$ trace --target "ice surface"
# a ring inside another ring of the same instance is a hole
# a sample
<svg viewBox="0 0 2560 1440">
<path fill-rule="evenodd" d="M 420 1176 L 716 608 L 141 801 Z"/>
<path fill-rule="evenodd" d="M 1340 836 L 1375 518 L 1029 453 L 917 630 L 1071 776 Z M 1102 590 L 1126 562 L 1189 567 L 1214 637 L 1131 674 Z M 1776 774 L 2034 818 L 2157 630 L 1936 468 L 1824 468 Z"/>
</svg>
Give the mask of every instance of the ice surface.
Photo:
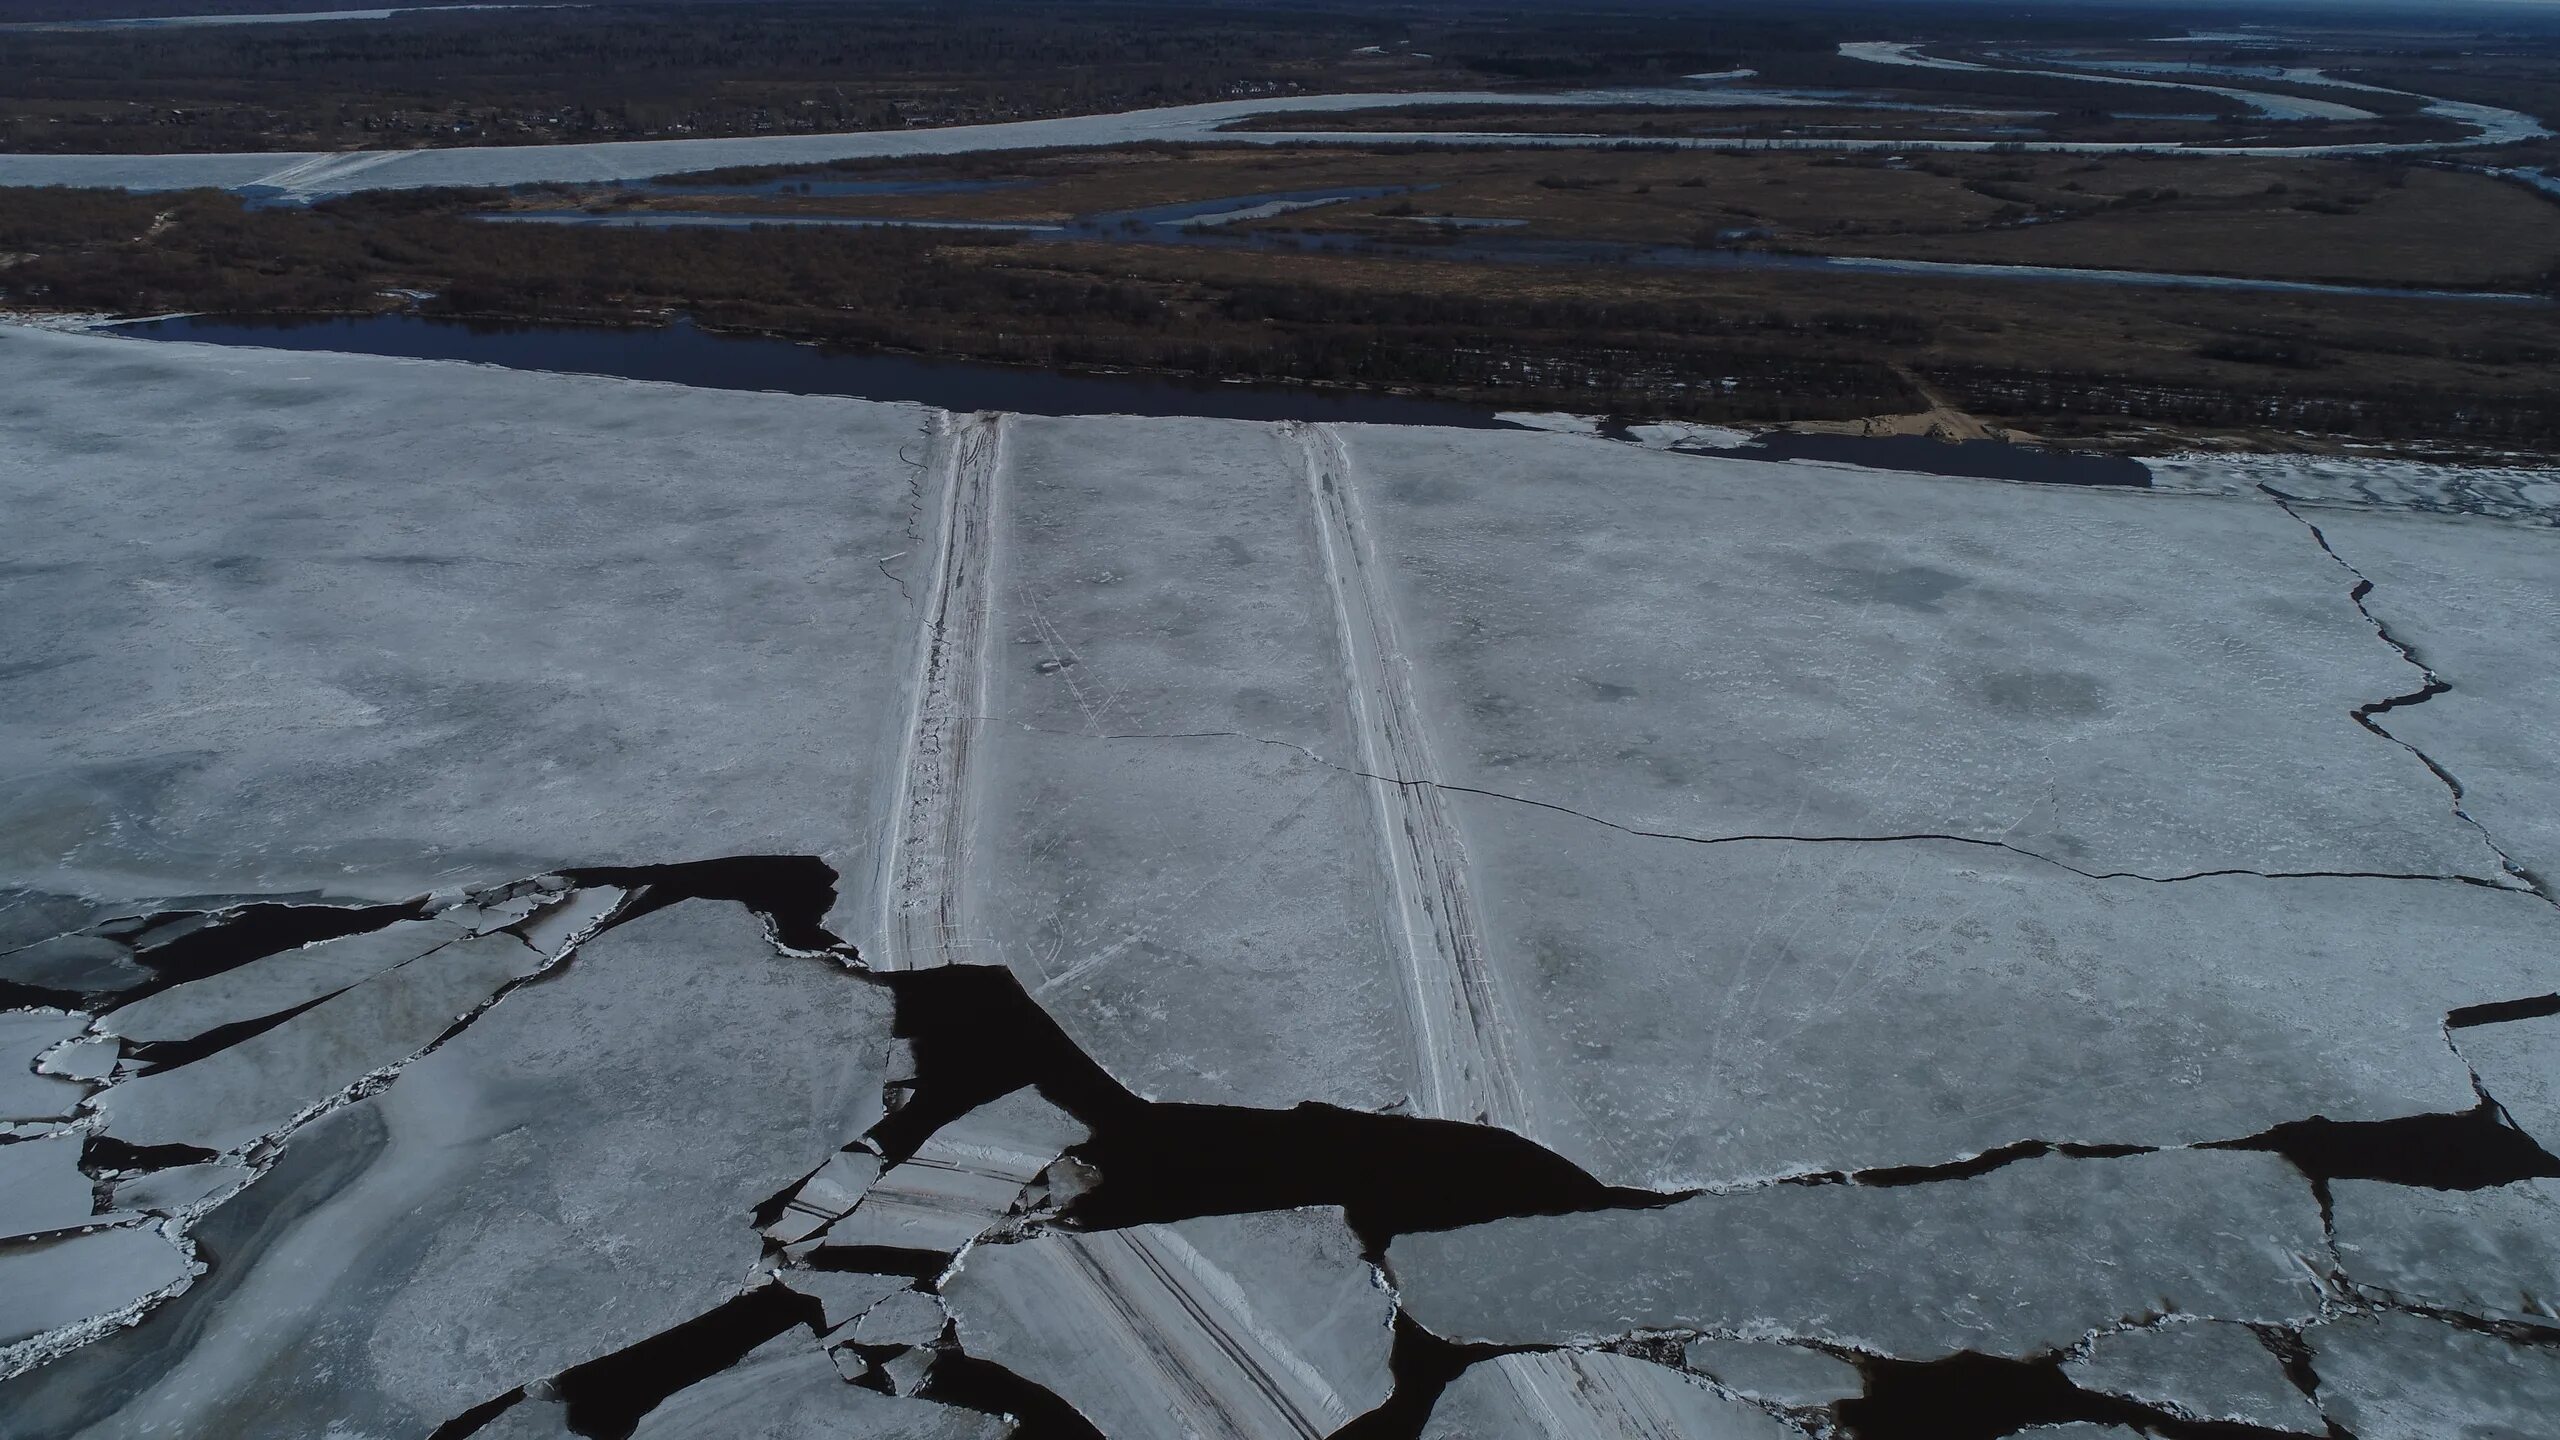
<svg viewBox="0 0 2560 1440">
<path fill-rule="evenodd" d="M 796 1190 L 780 1217 L 764 1229 L 767 1237 L 785 1245 L 800 1242 L 851 1210 L 881 1173 L 881 1158 L 868 1151 L 845 1151 L 833 1156 Z"/>
<path fill-rule="evenodd" d="M 2547 526 L 2560 526 L 2560 470 L 2544 467 L 2437 464 L 2397 459 L 2300 455 L 2237 455 L 2195 454 L 2144 460 L 2156 488 L 2246 496 L 2265 486 L 2307 507 L 2346 507 L 2472 515 Z"/>
<path fill-rule="evenodd" d="M 750 914 L 733 905 L 689 901 L 621 926 L 588 944 L 562 970 L 516 991 L 381 1092 L 298 1130 L 265 1177 L 208 1215 L 193 1232 L 219 1262 L 211 1276 L 146 1323 L 0 1387 L 0 1408 L 26 1437 L 209 1434 L 421 1434 L 511 1388 L 634 1344 L 721 1305 L 752 1274 L 761 1249 L 751 1212 L 876 1120 L 890 999 L 829 960 L 777 955 Z"/>
<path fill-rule="evenodd" d="M 848 1435 L 880 1440 L 991 1440 L 1009 1428 L 998 1417 L 920 1401 L 891 1398 L 847 1383 L 805 1330 L 793 1329 L 757 1348 L 738 1364 L 669 1397 L 641 1420 L 630 1440 L 840 1440 Z"/>
<path fill-rule="evenodd" d="M 907 549 L 914 471 L 898 457 L 926 420 L 915 408 L 375 358 L 162 345 L 7 328 L 0 343 L 0 500 L 14 549 L 48 559 L 0 578 L 0 776 L 0 884 L 123 897 L 224 889 L 393 899 L 556 869 L 760 854 L 834 855 L 857 891 L 881 767 L 916 619 L 872 559 Z"/>
<path fill-rule="evenodd" d="M 1423 1440 L 1652 1440 L 1786 1440 L 1804 1433 L 1667 1367 L 1607 1352 L 1552 1351 L 1498 1356 L 1471 1366 L 1442 1393 L 1421 1433 Z"/>
<path fill-rule="evenodd" d="M 1203 420 L 1016 420 L 1009 425 L 997 505 L 998 586 L 991 619 L 976 864 L 966 925 L 971 956 L 1009 965 L 1082 1046 L 1136 1092 L 1162 1100 L 1281 1105 L 1305 1098 L 1374 1109 L 1406 1095 L 1411 1054 L 1389 951 L 1379 837 L 1364 784 L 1330 765 L 1354 746 L 1353 720 L 1307 480 L 1299 452 L 1269 428 Z"/>
<path fill-rule="evenodd" d="M 821 1301 L 826 1329 L 831 1332 L 852 1324 L 883 1299 L 912 1285 L 907 1277 L 848 1272 L 786 1268 L 777 1272 L 777 1279 L 791 1289 Z M 851 1337 L 830 1334 L 829 1339 L 840 1340 Z"/>
<path fill-rule="evenodd" d="M 2469 1027 L 2452 1032 L 2455 1046 L 2473 1069 L 2483 1090 L 2502 1108 L 2517 1127 L 2540 1142 L 2545 1149 L 2560 1153 L 2560 1017 L 2540 1018 Z"/>
<path fill-rule="evenodd" d="M 173 1167 L 115 1183 L 114 1202 L 117 1209 L 166 1215 L 191 1207 L 253 1179 L 254 1172 L 244 1166 L 225 1163 L 208 1163 Z"/>
<path fill-rule="evenodd" d="M 568 1429 L 566 1405 L 556 1401 L 527 1398 L 510 1407 L 486 1426 L 472 1433 L 473 1440 L 576 1440 L 575 1432 Z"/>
<path fill-rule="evenodd" d="M 2490 860 L 2423 764 L 2355 724 L 2349 711 L 2421 683 L 2348 602 L 2348 581 L 2299 523 L 2268 502 L 1972 481 L 1652 453 L 1514 433 L 1359 427 L 1347 431 L 1352 469 L 1396 585 L 1423 710 L 1440 729 L 1444 780 L 1569 807 L 1631 827 L 1701 836 L 1950 834 L 2011 844 L 2088 870 L 2170 876 L 2225 869 L 2491 875 Z"/>
<path fill-rule="evenodd" d="M 56 1119 L 71 1115 L 89 1087 L 34 1072 L 37 1058 L 56 1045 L 87 1030 L 89 1015 L 41 1009 L 0 1013 L 0 1120 Z"/>
<path fill-rule="evenodd" d="M 2453 690 L 2376 718 L 2392 735 L 2422 751 L 2461 783 L 2464 807 L 2523 869 L 2551 884 L 2560 874 L 2560 769 L 2550 758 L 2560 751 L 2560 532 L 2423 516 L 2319 513 L 2313 517 L 2343 560 L 2374 584 L 2365 607 Z"/>
<path fill-rule="evenodd" d="M 0 1146 L 0 1240 L 70 1229 L 93 1223 L 92 1181 L 78 1167 L 83 1141 L 77 1133 Z"/>
<path fill-rule="evenodd" d="M 111 1011 L 100 1023 L 100 1030 L 139 1043 L 188 1039 L 223 1026 L 282 1013 L 333 994 L 470 935 L 470 929 L 448 918 L 395 923 L 383 929 L 293 949 L 145 997 Z"/>
<path fill-rule="evenodd" d="M 1586 1345 L 1640 1331 L 1706 1332 L 1751 1338 L 1811 1340 L 1919 1360 L 1967 1350 L 2018 1357 L 2071 1346 L 2092 1329 L 2150 1315 L 2181 1314 L 2277 1324 L 2318 1314 L 2316 1271 L 2327 1250 L 2310 1185 L 2283 1160 L 2257 1153 L 2172 1151 L 2113 1160 L 2048 1158 L 2018 1162 L 1960 1184 L 1781 1186 L 1696 1198 L 1658 1209 L 1505 1220 L 1459 1230 L 1397 1237 L 1387 1260 L 1407 1312 L 1434 1334 L 1469 1343 Z"/>
<path fill-rule="evenodd" d="M 2534 1179 L 2471 1191 L 2444 1191 L 2349 1180 L 2332 1181 L 2334 1227 L 2343 1270 L 2359 1286 L 2407 1303 L 2551 1325 L 2560 1321 L 2560 1181 Z"/>
<path fill-rule="evenodd" d="M 397 1064 L 431 1044 L 465 1015 L 540 966 L 543 959 L 511 935 L 461 940 L 381 973 L 251 1038 L 185 1065 L 140 1076 L 104 1091 L 93 1103 L 108 1135 L 138 1146 L 181 1144 L 222 1152 L 243 1148 L 286 1127 L 297 1114 L 383 1067 Z"/>
<path fill-rule="evenodd" d="M 849 1338 L 853 1343 L 868 1347 L 915 1346 L 929 1345 L 941 1335 L 946 1317 L 940 1301 L 933 1294 L 906 1288 L 884 1297 L 857 1321 Z"/>
<path fill-rule="evenodd" d="M 2439 881 L 2216 877 L 2164 885 L 2136 879 L 2095 880 L 2003 851 L 1948 843 L 1695 845 L 1631 836 L 1554 811 L 1463 795 L 1457 803 L 1537 1108 L 1533 1136 L 1608 1181 L 1668 1190 L 1795 1173 L 1943 1163 L 2023 1140 L 2159 1145 L 2239 1138 L 2317 1113 L 2349 1121 L 2465 1111 L 2476 1103 L 2468 1070 L 2444 1043 L 2449 1008 L 2547 988 L 2560 915 L 2530 895 Z"/>
<path fill-rule="evenodd" d="M 113 1038 L 94 1034 L 77 1038 L 56 1046 L 38 1059 L 35 1067 L 37 1074 L 85 1082 L 103 1082 L 114 1072 L 121 1048 Z"/>
<path fill-rule="evenodd" d="M 128 947 L 102 936 L 66 935 L 47 939 L 0 955 L 0 980 L 52 990 L 83 994 L 111 993 L 136 987 L 148 980 L 152 972 L 133 962 Z"/>
<path fill-rule="evenodd" d="M 2327 1430 L 2317 1407 L 2289 1378 L 2280 1359 L 2245 1326 L 2216 1322 L 2163 1325 L 2100 1335 L 2087 1357 L 2064 1362 L 2064 1373 L 2081 1389 L 2118 1396 L 2199 1421 L 2229 1421 L 2292 1433 L 2324 1435 Z"/>
<path fill-rule="evenodd" d="M 2545 1440 L 2560 1409 L 2560 1348 L 2513 1345 L 2489 1335 L 2459 1329 L 2414 1316 L 2387 1313 L 2325 1325 L 2307 1333 L 2323 1409 L 2360 1440 Z"/>
<path fill-rule="evenodd" d="M 978 1237 L 1008 1212 L 1030 1182 L 1066 1149 L 1089 1138 L 1082 1125 L 1026 1087 L 970 1112 L 931 1135 L 909 1159 L 885 1171 L 847 1215 L 823 1232 L 821 1248 L 878 1247 L 950 1253 Z"/>
<path fill-rule="evenodd" d="M 192 1269 L 186 1255 L 154 1229 L 139 1226 L 95 1231 L 54 1240 L 0 1246 L 0 1347 L 13 1345 L 49 1331 L 123 1311 L 153 1295 L 188 1281 Z"/>
<path fill-rule="evenodd" d="M 1735 1393 L 1790 1408 L 1820 1408 L 1862 1393 L 1865 1381 L 1854 1365 L 1817 1350 L 1772 1343 L 1702 1337 L 1684 1347 L 1683 1364 Z"/>
<path fill-rule="evenodd" d="M 1329 1434 L 1387 1399 L 1391 1301 L 1337 1210 L 1310 1209 L 1212 1218 L 1094 1233 L 1051 1232 L 1018 1243 L 977 1245 L 942 1285 L 964 1352 L 995 1363 L 1060 1395 L 1113 1440 L 1187 1440 L 1201 1435 L 1243 1440 L 1293 1440 Z"/>
</svg>

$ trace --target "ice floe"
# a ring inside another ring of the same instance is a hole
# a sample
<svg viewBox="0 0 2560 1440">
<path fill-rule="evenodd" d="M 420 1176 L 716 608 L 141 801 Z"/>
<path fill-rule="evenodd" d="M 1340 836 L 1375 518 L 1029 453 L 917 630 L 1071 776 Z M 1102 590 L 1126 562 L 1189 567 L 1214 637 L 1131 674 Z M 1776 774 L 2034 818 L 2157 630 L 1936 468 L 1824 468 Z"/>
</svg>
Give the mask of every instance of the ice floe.
<svg viewBox="0 0 2560 1440">
<path fill-rule="evenodd" d="M 1114 1440 L 1178 1440 L 1213 1435 L 1240 1440 L 1289 1440 L 1330 1434 L 1387 1399 L 1390 1299 L 1338 1212 L 1318 1209 L 1202 1219 L 1088 1234 L 1059 1232 L 971 1249 L 943 1287 L 964 1349 L 1056 1392 Z"/>
</svg>

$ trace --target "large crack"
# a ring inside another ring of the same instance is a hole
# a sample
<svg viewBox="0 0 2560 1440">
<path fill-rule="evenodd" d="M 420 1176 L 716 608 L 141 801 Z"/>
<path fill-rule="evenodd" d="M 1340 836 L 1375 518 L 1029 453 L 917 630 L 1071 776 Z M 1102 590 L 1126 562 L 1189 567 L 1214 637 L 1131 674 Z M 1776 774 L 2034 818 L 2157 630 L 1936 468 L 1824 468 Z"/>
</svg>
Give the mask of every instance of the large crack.
<svg viewBox="0 0 2560 1440">
<path fill-rule="evenodd" d="M 1090 733 L 1037 726 L 999 716 L 979 716 L 982 721 L 1013 724 L 1024 731 L 1079 739 L 1110 741 L 1169 741 L 1227 739 L 1294 751 L 1315 764 L 1352 778 L 1408 788 L 1426 788 L 1540 809 L 1604 827 L 1632 837 L 1706 847 L 1748 844 L 1785 844 L 1854 846 L 1936 842 L 2002 851 L 2095 881 L 2131 880 L 2163 885 L 2218 878 L 2379 880 L 2450 883 L 2495 890 L 2524 888 L 2460 873 L 2320 870 L 2286 871 L 2231 867 L 2158 875 L 2143 871 L 2094 871 L 2005 840 L 1942 832 L 1824 835 L 1748 832 L 1717 835 L 1646 829 L 1552 801 L 1449 782 L 1380 774 L 1330 759 L 1304 744 L 1236 731 Z"/>
<path fill-rule="evenodd" d="M 2357 723 L 2373 734 L 2407 750 L 2450 792 L 2452 813 L 2472 828 L 2495 858 L 2501 872 L 2546 901 L 2560 906 L 2560 896 L 2541 878 L 2524 868 L 2466 806 L 2467 791 L 2458 777 L 2423 749 L 2393 734 L 2374 717 L 2399 709 L 2419 705 L 2451 692 L 2455 687 L 2422 659 L 2414 647 L 2397 637 L 2366 603 L 2376 584 L 2337 550 L 2319 525 L 2304 515 L 2280 492 L 2262 483 L 2256 488 L 2281 510 L 2307 529 L 2324 554 L 2354 579 L 2349 599 L 2378 638 L 2424 678 L 2416 690 L 2355 707 L 2350 713 Z"/>
</svg>

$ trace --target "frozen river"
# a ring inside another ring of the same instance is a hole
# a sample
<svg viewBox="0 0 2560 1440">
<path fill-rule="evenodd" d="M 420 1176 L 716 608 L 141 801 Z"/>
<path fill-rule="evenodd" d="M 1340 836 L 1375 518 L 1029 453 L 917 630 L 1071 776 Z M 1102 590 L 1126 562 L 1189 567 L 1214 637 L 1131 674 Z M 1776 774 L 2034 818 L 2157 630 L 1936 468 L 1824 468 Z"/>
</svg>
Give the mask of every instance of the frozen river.
<svg viewBox="0 0 2560 1440">
<path fill-rule="evenodd" d="M 288 200 L 381 189 L 602 183 L 740 166 L 813 165 L 844 159 L 914 157 L 1155 142 L 1360 145 L 1393 144 L 1583 147 L 1626 143 L 1623 136 L 1392 131 L 1303 133 L 1229 128 L 1255 116 L 1293 112 L 1343 113 L 1418 105 L 1764 107 L 1858 103 L 1712 84 L 1669 88 L 1601 89 L 1552 93 L 1483 92 L 1270 96 L 1116 113 L 970 126 L 810 135 L 323 153 L 144 155 L 0 154 L 0 186 L 62 185 L 114 187 L 145 191 L 208 187 Z M 2438 102 L 2437 112 L 2469 124 L 2478 133 L 2469 141 L 2425 144 L 2271 144 L 2209 148 L 2177 142 L 2083 142 L 1893 139 L 1896 151 L 1978 152 L 2022 143 L 2032 150 L 2095 154 L 2188 151 L 2249 156 L 2327 156 L 2425 152 L 2509 142 L 2545 133 L 2532 118 L 2495 108 Z M 1862 150 L 1876 148 L 1876 139 L 1726 137 L 1648 138 L 1647 144 L 1696 149 Z M 2250 96 L 2280 120 L 2361 117 L 2366 112 L 2324 102 L 2295 101 L 2222 87 L 2127 81 Z M 1883 65 L 1978 68 L 1918 55 L 1910 45 L 1845 45 L 1843 54 Z"/>
<path fill-rule="evenodd" d="M 995 392 L 928 405 L 0 328 L 0 502 L 15 542 L 0 575 L 0 1431 L 0 1435 L 1003 1436 L 1013 1414 L 1079 1415 L 1113 1440 L 1306 1440 L 1379 1410 L 1425 1436 L 1991 1434 L 2029 1422 L 2391 1440 L 2538 1432 L 2560 1401 L 2560 1005 L 2559 530 L 2533 520 L 2556 480 L 2282 459 L 2155 465 L 2155 488 L 2019 485 L 1458 426 L 1003 412 Z"/>
</svg>

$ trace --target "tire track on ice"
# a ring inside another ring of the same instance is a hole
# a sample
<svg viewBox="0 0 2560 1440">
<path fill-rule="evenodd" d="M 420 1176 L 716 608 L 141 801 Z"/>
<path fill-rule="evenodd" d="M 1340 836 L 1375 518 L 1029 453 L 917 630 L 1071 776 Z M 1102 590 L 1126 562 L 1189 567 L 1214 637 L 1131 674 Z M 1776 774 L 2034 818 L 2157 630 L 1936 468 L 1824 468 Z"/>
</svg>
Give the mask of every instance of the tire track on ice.
<svg viewBox="0 0 2560 1440">
<path fill-rule="evenodd" d="M 909 722 L 897 761 L 898 782 L 883 859 L 883 929 L 870 968 L 898 971 L 935 968 L 963 961 L 970 942 L 961 929 L 962 886 L 969 839 L 969 762 L 987 683 L 987 631 L 992 611 L 995 499 L 1003 461 L 1005 415 L 983 413 L 939 417 L 931 467 L 942 483 L 940 531 L 928 587 Z"/>
<path fill-rule="evenodd" d="M 1349 453 L 1337 432 L 1321 424 L 1286 427 L 1303 452 L 1326 579 L 1343 647 L 1347 686 L 1363 764 L 1367 782 L 1394 893 L 1419 1056 L 1420 1110 L 1429 1117 L 1491 1124 L 1534 1138 L 1531 1109 L 1515 1051 L 1515 1037 L 1486 950 L 1462 841 L 1432 757 L 1353 484 Z"/>
</svg>

